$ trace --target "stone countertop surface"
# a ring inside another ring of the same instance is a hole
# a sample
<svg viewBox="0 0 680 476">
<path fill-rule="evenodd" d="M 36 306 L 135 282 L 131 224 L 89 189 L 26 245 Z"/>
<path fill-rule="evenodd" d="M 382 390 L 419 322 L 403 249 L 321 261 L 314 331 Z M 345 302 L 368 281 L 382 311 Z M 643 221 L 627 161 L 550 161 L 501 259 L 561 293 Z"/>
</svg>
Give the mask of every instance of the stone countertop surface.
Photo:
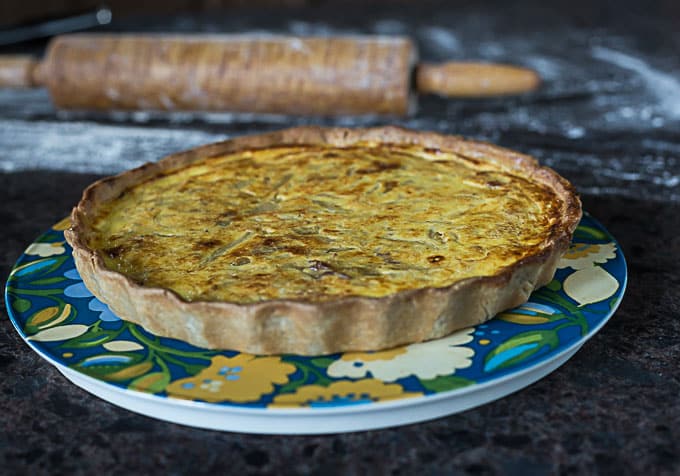
<svg viewBox="0 0 680 476">
<path fill-rule="evenodd" d="M 155 420 L 118 408 L 76 387 L 26 345 L 11 325 L 3 302 L 0 315 L 0 473 L 7 474 L 547 474 L 680 474 L 680 132 L 680 37 L 674 30 L 680 10 L 672 1 L 643 7 L 635 2 L 564 2 L 550 8 L 539 2 L 523 2 L 511 8 L 500 2 L 478 5 L 463 3 L 455 9 L 447 3 L 381 5 L 370 11 L 358 4 L 340 11 L 332 2 L 321 2 L 316 7 L 270 14 L 245 10 L 236 14 L 137 19 L 110 26 L 113 31 L 268 31 L 307 34 L 367 33 L 408 34 L 416 39 L 424 59 L 477 59 L 514 62 L 538 69 L 546 83 L 538 93 L 515 98 L 457 101 L 423 97 L 417 114 L 409 118 L 324 118 L 214 114 L 94 114 L 54 111 L 45 92 L 0 90 L 0 273 L 4 282 L 24 247 L 67 214 L 86 185 L 101 177 L 194 145 L 246 133 L 266 131 L 299 124 L 362 125 L 394 123 L 413 128 L 468 135 L 530 153 L 571 180 L 582 195 L 585 208 L 617 237 L 628 263 L 629 283 L 623 302 L 611 321 L 562 367 L 524 390 L 477 408 L 428 422 L 381 430 L 322 436 L 262 436 L 201 430 Z"/>
</svg>

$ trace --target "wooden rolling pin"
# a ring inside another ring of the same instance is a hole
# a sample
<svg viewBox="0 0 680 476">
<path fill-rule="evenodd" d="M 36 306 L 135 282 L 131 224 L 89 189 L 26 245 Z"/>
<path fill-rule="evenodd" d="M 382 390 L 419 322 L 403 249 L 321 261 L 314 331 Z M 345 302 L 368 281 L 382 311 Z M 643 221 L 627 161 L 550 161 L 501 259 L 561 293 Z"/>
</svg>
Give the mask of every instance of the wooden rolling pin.
<svg viewBox="0 0 680 476">
<path fill-rule="evenodd" d="M 535 71 L 507 65 L 472 63 L 415 64 L 417 54 L 413 42 L 407 38 L 370 36 L 336 37 L 311 37 L 223 35 L 125 35 L 74 34 L 56 37 L 50 43 L 43 61 L 28 57 L 0 57 L 0 86 L 27 87 L 46 86 L 57 108 L 91 110 L 188 110 L 327 115 L 346 114 L 378 114 L 401 115 L 409 113 L 415 106 L 414 91 L 453 97 L 487 96 L 522 93 L 537 88 L 540 81 Z"/>
</svg>

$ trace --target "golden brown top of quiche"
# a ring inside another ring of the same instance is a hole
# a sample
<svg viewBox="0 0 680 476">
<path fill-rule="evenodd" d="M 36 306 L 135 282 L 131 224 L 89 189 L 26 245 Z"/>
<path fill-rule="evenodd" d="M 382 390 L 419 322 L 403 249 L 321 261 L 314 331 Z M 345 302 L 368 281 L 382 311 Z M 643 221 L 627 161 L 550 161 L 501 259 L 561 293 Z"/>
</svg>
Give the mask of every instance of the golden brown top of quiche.
<svg viewBox="0 0 680 476">
<path fill-rule="evenodd" d="M 247 303 L 283 299 L 320 302 L 348 296 L 382 297 L 413 288 L 440 288 L 467 278 L 491 276 L 541 250 L 564 209 L 552 185 L 535 179 L 525 169 L 420 144 L 364 141 L 344 146 L 325 144 L 291 144 L 234 151 L 200 159 L 139 181 L 97 208 L 91 217 L 87 245 L 101 255 L 107 268 L 120 272 L 145 287 L 171 289 L 186 301 L 221 301 Z"/>
<path fill-rule="evenodd" d="M 73 211 L 71 228 L 65 231 L 79 273 L 89 290 L 122 318 L 141 325 L 153 334 L 181 339 L 199 346 L 262 354 L 290 353 L 316 355 L 352 350 L 375 350 L 442 337 L 456 330 L 488 320 L 497 313 L 525 302 L 533 290 L 549 282 L 580 218 L 581 204 L 570 183 L 528 156 L 488 144 L 445 135 L 390 127 L 359 129 L 303 127 L 243 137 L 174 154 L 159 161 L 91 184 Z"/>
</svg>

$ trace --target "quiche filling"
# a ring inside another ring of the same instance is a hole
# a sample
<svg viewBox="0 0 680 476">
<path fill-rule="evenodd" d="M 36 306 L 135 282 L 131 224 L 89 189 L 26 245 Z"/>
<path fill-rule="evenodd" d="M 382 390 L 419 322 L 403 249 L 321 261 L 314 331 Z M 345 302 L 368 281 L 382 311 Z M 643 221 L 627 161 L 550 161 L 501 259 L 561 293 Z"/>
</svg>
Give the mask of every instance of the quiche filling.
<svg viewBox="0 0 680 476">
<path fill-rule="evenodd" d="M 143 286 L 171 289 L 187 301 L 221 301 L 247 303 L 279 299 L 319 302 L 347 296 L 381 297 L 409 289 L 446 286 L 462 279 L 492 275 L 541 249 L 559 217 L 559 199 L 550 188 L 508 169 L 452 153 L 413 145 L 366 143 L 345 147 L 325 145 L 291 145 L 249 150 L 204 159 L 133 186 L 99 208 L 92 219 L 88 245 L 100 253 L 107 268 L 124 274 Z"/>
</svg>

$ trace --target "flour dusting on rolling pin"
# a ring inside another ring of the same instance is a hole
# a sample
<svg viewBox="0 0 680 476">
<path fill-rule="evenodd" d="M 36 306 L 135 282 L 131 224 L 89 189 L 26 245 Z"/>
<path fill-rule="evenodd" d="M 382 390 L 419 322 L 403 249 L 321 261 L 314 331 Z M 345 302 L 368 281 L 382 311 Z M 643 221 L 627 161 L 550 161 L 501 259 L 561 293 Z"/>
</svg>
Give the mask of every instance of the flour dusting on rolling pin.
<svg viewBox="0 0 680 476">
<path fill-rule="evenodd" d="M 255 35 L 122 35 L 75 34 L 56 37 L 50 43 L 43 61 L 25 57 L 0 57 L 0 86 L 23 87 L 46 86 L 56 107 L 67 109 L 92 110 L 140 110 L 221 111 L 323 115 L 352 114 L 406 115 L 415 109 L 415 92 L 454 97 L 462 97 L 516 94 L 536 89 L 541 81 L 533 70 L 515 66 L 478 63 L 417 64 L 417 51 L 412 41 L 406 37 L 370 36 L 307 37 Z"/>
</svg>

